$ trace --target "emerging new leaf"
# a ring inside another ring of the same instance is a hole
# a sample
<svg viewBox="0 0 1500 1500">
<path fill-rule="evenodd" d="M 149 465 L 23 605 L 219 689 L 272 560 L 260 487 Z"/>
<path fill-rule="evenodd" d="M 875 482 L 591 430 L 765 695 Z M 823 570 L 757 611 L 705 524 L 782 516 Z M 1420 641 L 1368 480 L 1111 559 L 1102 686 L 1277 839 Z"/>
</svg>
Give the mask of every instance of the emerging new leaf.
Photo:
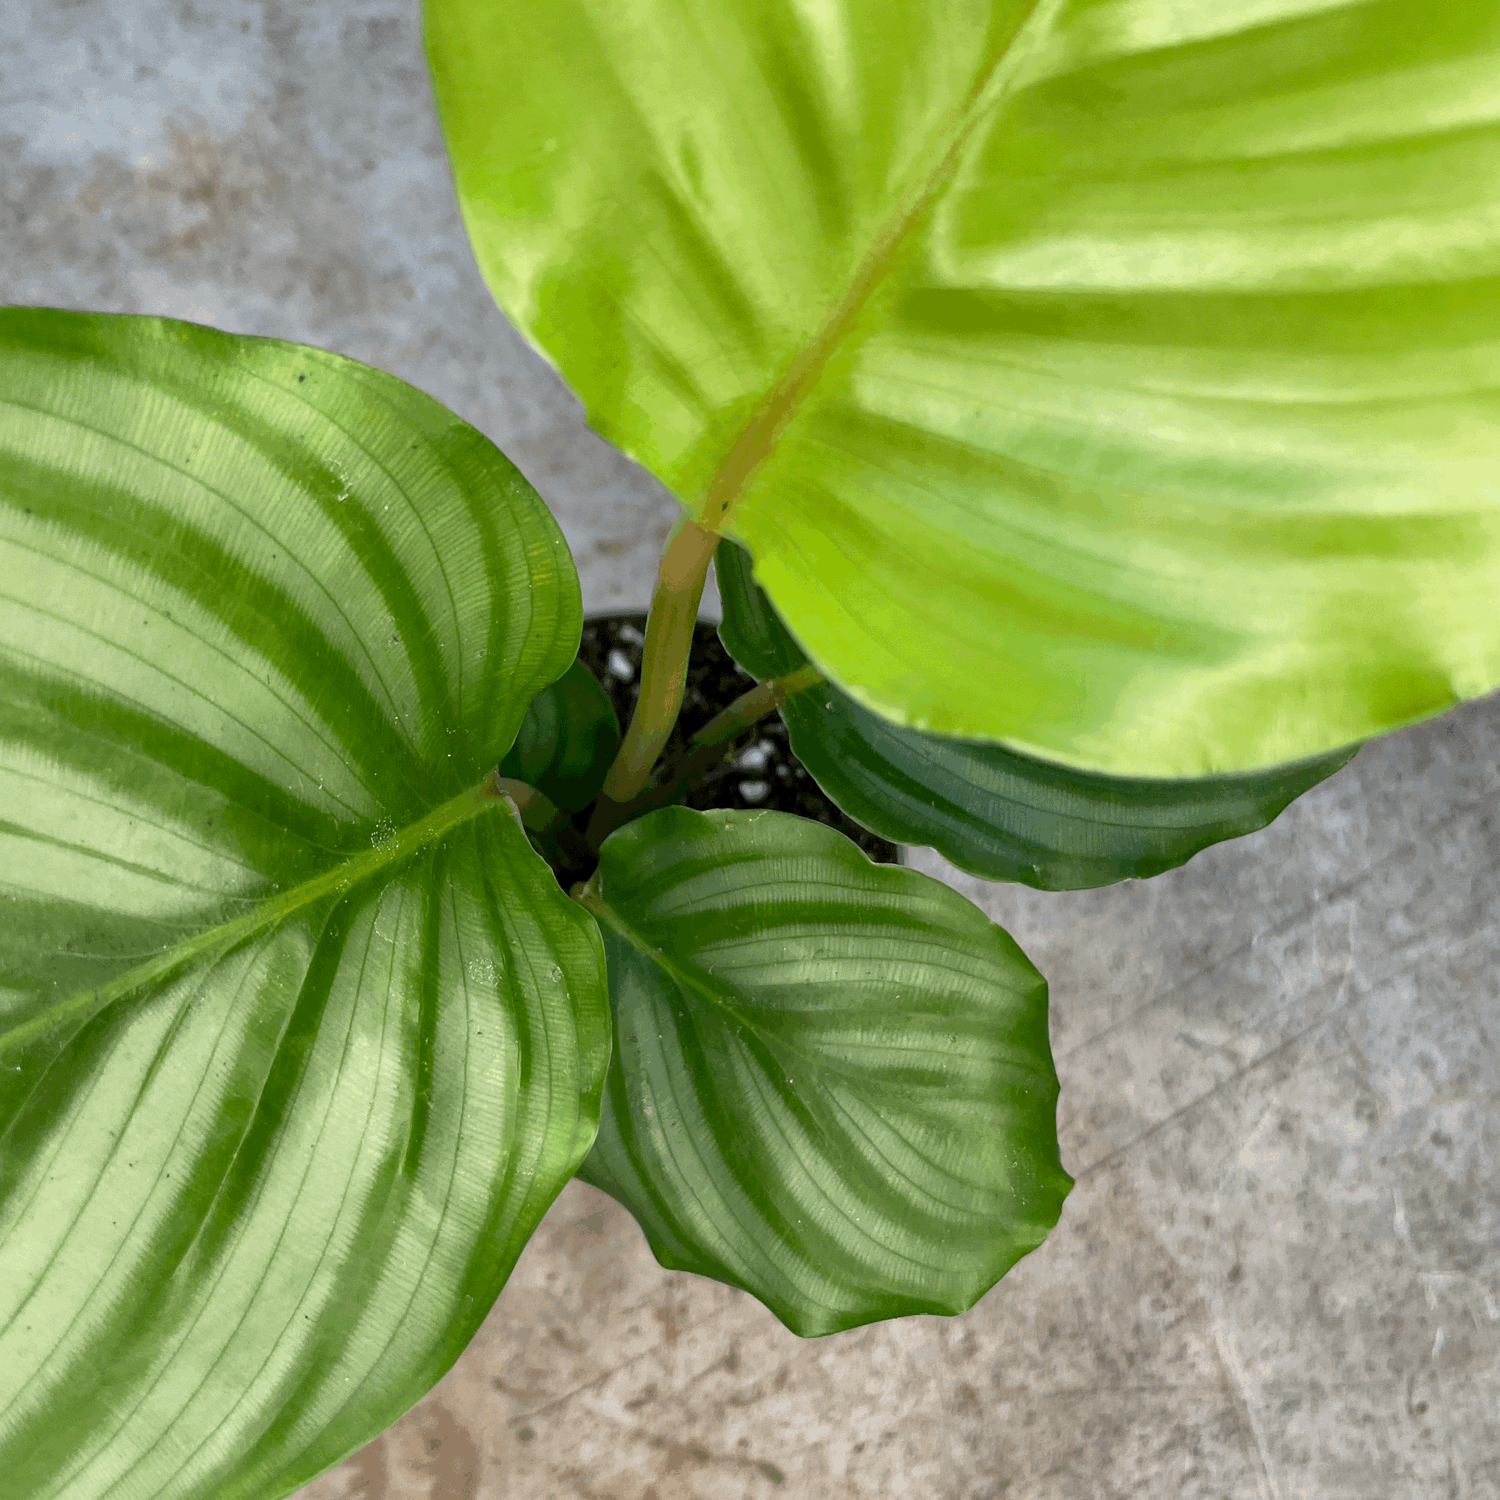
<svg viewBox="0 0 1500 1500">
<path fill-rule="evenodd" d="M 577 812 L 597 797 L 620 741 L 620 726 L 607 692 L 582 662 L 575 659 L 561 678 L 542 690 L 530 703 L 511 750 L 499 767 L 502 774 L 534 785 L 558 808 Z"/>
</svg>

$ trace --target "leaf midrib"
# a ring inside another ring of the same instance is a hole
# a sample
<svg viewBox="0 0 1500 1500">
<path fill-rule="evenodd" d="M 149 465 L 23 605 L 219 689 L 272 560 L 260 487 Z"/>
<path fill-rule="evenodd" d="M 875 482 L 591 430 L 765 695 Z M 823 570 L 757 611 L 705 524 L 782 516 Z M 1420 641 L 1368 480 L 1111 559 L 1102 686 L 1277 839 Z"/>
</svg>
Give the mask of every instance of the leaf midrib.
<svg viewBox="0 0 1500 1500">
<path fill-rule="evenodd" d="M 735 1004 L 727 987 L 708 984 L 701 972 L 695 972 L 661 949 L 654 946 L 600 895 L 589 888 L 580 903 L 707 1009 L 731 1018 L 752 1033 L 785 1068 L 788 1059 L 794 1059 L 798 1067 L 811 1067 L 815 1073 L 833 1074 L 861 1087 L 865 1081 L 858 1066 L 845 1067 L 824 1053 L 807 1050 L 766 1026 Z"/>
<path fill-rule="evenodd" d="M 959 108 L 951 135 L 934 163 L 876 232 L 869 249 L 840 297 L 810 341 L 798 351 L 756 407 L 705 487 L 699 524 L 711 531 L 721 531 L 758 469 L 771 454 L 783 430 L 804 403 L 853 320 L 894 265 L 907 234 L 946 187 L 978 123 L 999 104 L 1012 85 L 1028 50 L 1024 43 L 1032 36 L 1045 32 L 1064 0 L 1032 0 L 1006 43 Z"/>
<path fill-rule="evenodd" d="M 240 917 L 212 926 L 177 943 L 99 987 L 73 992 L 48 1006 L 38 1014 L 0 1034 L 0 1054 L 24 1046 L 51 1029 L 70 1022 L 82 1024 L 114 1002 L 196 960 L 222 953 L 330 895 L 346 893 L 484 812 L 503 805 L 519 818 L 513 803 L 503 792 L 493 771 L 484 780 L 368 850 L 363 851 L 284 892 L 277 893 Z"/>
</svg>

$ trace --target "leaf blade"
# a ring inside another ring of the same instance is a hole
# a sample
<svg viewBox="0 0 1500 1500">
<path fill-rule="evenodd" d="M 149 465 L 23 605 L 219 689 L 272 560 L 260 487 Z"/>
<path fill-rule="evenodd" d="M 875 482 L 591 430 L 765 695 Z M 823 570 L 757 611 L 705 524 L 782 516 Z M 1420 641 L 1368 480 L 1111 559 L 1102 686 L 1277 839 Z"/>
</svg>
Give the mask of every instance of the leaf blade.
<svg viewBox="0 0 1500 1500">
<path fill-rule="evenodd" d="M 1447 708 L 1500 682 L 1500 646 L 1489 605 L 1500 579 L 1500 529 L 1489 479 L 1500 443 L 1495 383 L 1499 26 L 1482 10 L 1449 11 L 1418 39 L 1399 4 L 1124 4 L 931 8 L 881 34 L 860 6 L 836 6 L 811 22 L 791 6 L 674 7 L 632 32 L 593 0 L 495 11 L 466 0 L 433 0 L 427 8 L 428 55 L 471 238 L 499 302 L 581 394 L 595 424 L 755 555 L 759 576 L 811 658 L 861 704 L 897 722 L 1117 776 L 1195 776 L 1256 770 L 1325 753 Z M 877 285 L 860 280 L 896 222 L 909 226 Z M 952 160 L 941 194 L 922 198 L 932 162 Z M 532 78 L 515 88 L 505 57 L 526 56 Z M 558 125 L 558 89 L 586 122 Z"/>
<path fill-rule="evenodd" d="M 1292 801 L 1348 763 L 1358 747 L 1304 763 L 1239 777 L 1136 780 L 1095 775 L 988 745 L 921 733 L 881 719 L 827 681 L 788 692 L 781 709 L 793 750 L 824 792 L 848 815 L 893 842 L 931 845 L 966 873 L 1053 890 L 1084 889 L 1130 878 L 1146 878 L 1179 866 L 1211 844 L 1266 827 Z M 800 652 L 753 576 L 744 550 L 726 539 L 718 545 L 718 564 L 731 586 L 722 590 L 725 618 L 719 632 L 742 667 L 761 675 L 773 675 Z"/>
<path fill-rule="evenodd" d="M 99 1062 L 117 1069 L 130 1053 L 129 1034 L 150 1021 L 180 1045 L 141 1048 L 136 1075 L 94 1092 L 101 1118 L 89 1138 L 119 1137 L 102 1160 L 134 1169 L 105 1176 L 84 1200 L 85 1216 L 49 1234 L 50 1218 L 31 1213 L 0 1244 L 59 1267 L 32 1289 L 19 1266 L 6 1280 L 29 1317 L 47 1305 L 73 1307 L 79 1282 L 90 1288 L 74 1321 L 104 1306 L 110 1323 L 61 1349 L 9 1324 L 1 1447 L 24 1494 L 93 1494 L 132 1484 L 151 1494 L 281 1494 L 368 1439 L 453 1361 L 482 1318 L 533 1224 L 581 1155 L 593 1130 L 587 1084 L 603 1065 L 602 1035 L 583 1047 L 561 983 L 512 989 L 509 1006 L 475 978 L 475 964 L 543 963 L 585 976 L 598 951 L 587 923 L 569 909 L 502 812 L 384 886 L 229 956 L 221 964 L 293 971 L 268 977 L 256 1005 L 238 987 L 196 974 L 101 1018 L 120 1032 Z M 193 1060 L 182 1032 L 234 1059 L 239 1076 L 203 1102 L 216 1070 L 179 1082 L 166 1067 Z M 57 1416 L 102 1401 L 125 1420 L 80 1442 L 76 1423 Z M 177 1174 L 206 1178 L 208 1213 L 160 1200 Z M 409 1013 L 398 972 L 408 963 L 431 970 L 420 1017 Z M 571 1119 L 543 1094 L 568 1087 L 569 1055 L 581 1086 Z M 484 872 L 511 888 L 509 916 L 483 901 Z M 153 1192 L 142 1196 L 126 1178 L 152 1170 L 143 1153 L 160 1156 Z M 223 1038 L 238 1026 L 263 1033 L 253 1056 Z M 173 1105 L 190 1113 L 177 1136 L 162 1133 L 161 1116 Z M 175 1271 L 163 1297 L 157 1278 L 167 1232 Z M 517 954 L 496 938 L 518 923 L 531 929 Z M 223 1104 L 247 1096 L 238 1130 L 226 1127 Z M 424 1111 L 417 1091 L 424 1048 L 432 1095 Z M 85 1142 L 71 1143 L 50 1167 L 84 1159 Z M 506 1141 L 509 1170 L 496 1174 L 490 1156 Z M 134 1207 L 138 1219 L 111 1231 L 108 1221 Z M 298 1446 L 265 1441 L 279 1423 Z M 465 869 L 436 872 L 444 857 Z M 376 1045 L 396 1030 L 401 1046 Z M 386 983 L 371 983 L 373 959 Z"/>
<path fill-rule="evenodd" d="M 1148 780 L 1103 776 L 1035 759 L 999 746 L 953 740 L 892 725 L 829 684 L 791 694 L 782 708 L 794 751 L 821 788 L 850 816 L 892 841 L 930 845 L 960 869 L 986 879 L 1016 881 L 1042 890 L 1075 890 L 1153 876 L 1180 866 L 1209 846 L 1263 829 L 1293 801 L 1346 765 L 1359 747 L 1291 766 L 1242 775 L 1179 780 Z"/>
<path fill-rule="evenodd" d="M 563 675 L 532 699 L 513 746 L 499 767 L 502 775 L 534 785 L 557 807 L 576 813 L 597 797 L 620 741 L 620 727 L 611 701 L 601 684 L 581 661 L 575 660 Z"/>
<path fill-rule="evenodd" d="M 1045 984 L 1005 934 L 952 891 L 911 871 L 873 865 L 841 834 L 787 815 L 663 808 L 606 840 L 590 909 L 601 917 L 617 1037 L 597 1141 L 579 1174 L 631 1208 L 661 1262 L 749 1289 L 795 1332 L 807 1337 L 911 1312 L 962 1312 L 1048 1232 L 1070 1182 L 1057 1159 L 1054 1113 L 1057 1088 L 1046 1037 Z"/>
<path fill-rule="evenodd" d="M 0 1462 L 28 1495 L 282 1495 L 379 1431 L 446 1369 L 489 1307 L 528 1234 L 592 1140 L 609 1046 L 602 954 L 592 922 L 562 895 L 485 775 L 510 745 L 530 699 L 573 660 L 581 621 L 576 578 L 558 529 L 513 467 L 478 434 L 402 382 L 322 352 L 154 319 L 8 308 L 0 312 L 0 526 L 0 584 L 0 837 L 9 843 L 0 892 Z"/>
<path fill-rule="evenodd" d="M 725 648 L 745 672 L 760 680 L 784 676 L 806 664 L 807 658 L 755 580 L 747 551 L 732 541 L 722 538 L 715 549 L 715 569 L 724 615 L 718 633 Z"/>
</svg>

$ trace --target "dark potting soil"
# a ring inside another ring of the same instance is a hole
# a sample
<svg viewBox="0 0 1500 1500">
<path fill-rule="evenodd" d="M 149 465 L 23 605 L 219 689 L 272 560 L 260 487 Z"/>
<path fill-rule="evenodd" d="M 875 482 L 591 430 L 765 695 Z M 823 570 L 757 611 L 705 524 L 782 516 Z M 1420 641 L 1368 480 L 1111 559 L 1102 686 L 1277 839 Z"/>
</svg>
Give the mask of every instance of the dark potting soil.
<svg viewBox="0 0 1500 1500">
<path fill-rule="evenodd" d="M 769 808 L 802 816 L 834 827 L 855 842 L 874 862 L 898 863 L 898 846 L 863 828 L 828 799 L 792 753 L 784 720 L 773 712 L 736 739 L 733 751 L 682 800 L 691 808 Z M 714 624 L 696 623 L 681 713 L 666 754 L 670 757 L 719 712 L 755 684 L 753 679 L 741 670 L 721 644 Z M 584 622 L 579 658 L 606 688 L 622 727 L 628 723 L 638 695 L 646 614 L 634 613 L 591 618 Z"/>
</svg>

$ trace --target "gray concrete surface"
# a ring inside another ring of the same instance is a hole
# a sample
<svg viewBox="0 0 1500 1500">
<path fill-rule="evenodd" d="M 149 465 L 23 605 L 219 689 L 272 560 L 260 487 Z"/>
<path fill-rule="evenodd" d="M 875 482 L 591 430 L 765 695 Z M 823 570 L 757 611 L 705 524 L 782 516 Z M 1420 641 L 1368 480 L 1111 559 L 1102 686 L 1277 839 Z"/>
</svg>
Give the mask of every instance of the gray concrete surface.
<svg viewBox="0 0 1500 1500">
<path fill-rule="evenodd" d="M 1079 1181 L 1053 1237 L 964 1318 L 912 1319 L 801 1343 L 746 1295 L 657 1266 L 625 1212 L 576 1182 L 554 1206 L 478 1339 L 439 1388 L 385 1437 L 302 1492 L 302 1500 L 1115 1500 L 1403 1500 L 1500 1496 L 1500 1071 L 1497 1055 L 1500 701 L 1491 699 L 1372 746 L 1263 834 L 1212 850 L 1160 880 L 1059 897 L 982 884 L 915 856 L 1006 925 L 1052 980 L 1064 1159 Z M 263 0 L 10 1 L 0 56 L 0 293 L 5 300 L 162 313 L 317 343 L 391 369 L 446 402 L 508 451 L 556 512 L 578 559 L 588 608 L 644 605 L 671 500 L 584 427 L 576 403 L 491 306 L 462 237 L 420 58 L 415 0 L 331 0 L 317 7 Z"/>
</svg>

